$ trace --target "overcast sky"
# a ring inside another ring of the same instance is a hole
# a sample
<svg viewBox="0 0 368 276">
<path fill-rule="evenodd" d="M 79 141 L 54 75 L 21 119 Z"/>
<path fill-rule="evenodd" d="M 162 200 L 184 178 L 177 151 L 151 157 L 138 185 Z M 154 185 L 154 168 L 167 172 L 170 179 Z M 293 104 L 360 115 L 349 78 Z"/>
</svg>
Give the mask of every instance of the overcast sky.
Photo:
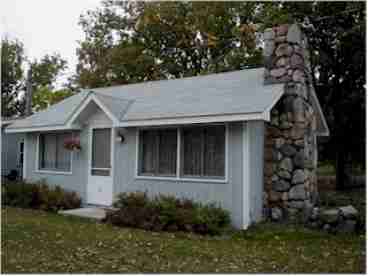
<svg viewBox="0 0 368 276">
<path fill-rule="evenodd" d="M 98 7 L 101 0 L 0 0 L 0 29 L 2 36 L 7 35 L 12 38 L 17 38 L 23 42 L 26 54 L 30 59 L 39 58 L 47 54 L 58 53 L 65 59 L 67 59 L 69 67 L 69 73 L 74 72 L 77 61 L 76 53 L 77 41 L 83 38 L 83 33 L 78 23 L 80 15 L 88 10 Z"/>
</svg>

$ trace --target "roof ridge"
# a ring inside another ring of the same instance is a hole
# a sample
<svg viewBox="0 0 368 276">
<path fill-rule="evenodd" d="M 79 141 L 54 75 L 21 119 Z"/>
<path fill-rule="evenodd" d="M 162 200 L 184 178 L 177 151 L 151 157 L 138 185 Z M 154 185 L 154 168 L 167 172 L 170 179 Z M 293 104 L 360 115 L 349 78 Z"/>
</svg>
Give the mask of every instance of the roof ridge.
<svg viewBox="0 0 368 276">
<path fill-rule="evenodd" d="M 108 95 L 104 93 L 93 91 L 91 91 L 93 94 L 104 97 L 107 97 L 118 100 L 123 101 L 130 102 L 135 100 L 126 99 L 113 96 L 109 95 Z"/>
<path fill-rule="evenodd" d="M 203 78 L 216 75 L 223 75 L 228 74 L 245 71 L 258 70 L 263 68 L 265 67 L 256 67 L 258 68 L 253 68 L 238 70 L 229 71 L 216 73 L 211 73 L 203 75 L 190 76 L 186 77 L 170 79 L 166 79 L 154 80 L 140 82 L 124 84 L 115 85 L 100 87 L 82 89 L 82 91 L 93 90 L 103 90 L 108 88 L 112 88 L 130 86 L 135 86 L 139 85 L 156 83 L 163 82 L 179 80 L 188 79 L 186 80 L 198 78 Z M 103 93 L 103 91 L 92 91 L 95 93 Z"/>
</svg>

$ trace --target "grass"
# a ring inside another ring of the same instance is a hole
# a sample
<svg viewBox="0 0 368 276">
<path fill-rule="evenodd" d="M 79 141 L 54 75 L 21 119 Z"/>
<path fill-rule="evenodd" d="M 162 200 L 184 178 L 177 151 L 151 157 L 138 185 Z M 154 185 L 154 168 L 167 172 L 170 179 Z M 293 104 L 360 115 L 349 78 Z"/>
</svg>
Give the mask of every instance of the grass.
<svg viewBox="0 0 368 276">
<path fill-rule="evenodd" d="M 325 163 L 327 164 L 322 165 L 317 168 L 317 174 L 322 176 L 326 176 L 335 175 L 335 167 L 333 165 L 329 164 Z"/>
<path fill-rule="evenodd" d="M 335 166 L 330 162 L 323 162 L 317 169 L 317 174 L 321 176 L 334 176 L 336 172 Z M 352 168 L 352 172 L 351 170 L 352 175 L 365 175 L 365 168 L 362 168 L 364 167 L 358 165 L 354 165 Z"/>
<path fill-rule="evenodd" d="M 333 235 L 292 226 L 263 223 L 244 231 L 229 233 L 225 236 L 209 237 L 183 233 L 156 233 L 135 229 L 119 228 L 86 220 L 32 210 L 26 210 L 6 207 L 2 209 L 2 273 L 114 273 L 163 272 L 210 273 L 219 272 L 230 273 L 239 272 L 246 273 L 261 272 L 266 273 L 277 272 L 281 273 L 344 272 L 365 272 L 365 235 Z"/>
</svg>

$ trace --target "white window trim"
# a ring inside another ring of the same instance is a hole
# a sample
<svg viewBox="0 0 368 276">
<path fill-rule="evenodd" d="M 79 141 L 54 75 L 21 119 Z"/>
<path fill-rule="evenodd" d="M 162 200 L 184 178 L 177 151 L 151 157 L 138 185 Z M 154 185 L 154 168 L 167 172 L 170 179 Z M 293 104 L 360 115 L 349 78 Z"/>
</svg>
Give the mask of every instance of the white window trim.
<svg viewBox="0 0 368 276">
<path fill-rule="evenodd" d="M 18 168 L 21 164 L 20 165 L 21 154 L 23 154 L 23 167 L 24 165 L 24 144 L 25 146 L 24 141 L 24 139 L 22 139 L 22 140 L 18 142 L 18 146 L 17 159 L 17 164 Z M 23 152 L 21 152 L 21 145 L 23 142 Z"/>
<path fill-rule="evenodd" d="M 180 176 L 180 172 L 181 148 L 181 132 L 182 126 L 175 127 L 177 131 L 178 138 L 177 145 L 177 168 L 175 177 L 169 176 L 168 177 L 162 176 L 149 176 L 139 175 L 138 169 L 139 167 L 139 139 L 140 131 L 144 129 L 149 129 L 147 128 L 136 128 L 136 152 L 135 175 L 135 179 L 150 180 L 157 180 L 178 181 L 189 182 L 212 183 L 228 183 L 229 146 L 229 127 L 228 123 L 225 123 L 225 139 L 225 177 L 222 179 L 213 179 L 209 177 L 192 177 L 194 178 Z M 161 129 L 166 129 L 165 127 Z"/>
<path fill-rule="evenodd" d="M 41 133 L 38 133 L 37 135 L 36 154 L 35 162 L 36 160 L 35 167 L 36 168 L 34 172 L 36 173 L 45 174 L 51 174 L 68 175 L 72 175 L 73 171 L 73 163 L 74 153 L 72 150 L 71 152 L 70 171 L 59 171 L 40 169 L 39 164 L 39 142 Z M 72 136 L 73 138 L 73 134 L 72 132 Z"/>
</svg>

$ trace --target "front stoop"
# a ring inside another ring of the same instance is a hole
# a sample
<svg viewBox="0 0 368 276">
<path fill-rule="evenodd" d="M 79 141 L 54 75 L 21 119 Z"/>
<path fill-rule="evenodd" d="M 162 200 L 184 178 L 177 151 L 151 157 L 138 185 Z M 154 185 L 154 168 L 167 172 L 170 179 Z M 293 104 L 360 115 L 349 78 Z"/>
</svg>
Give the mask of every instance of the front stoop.
<svg viewBox="0 0 368 276">
<path fill-rule="evenodd" d="M 99 221 L 103 220 L 106 216 L 106 208 L 96 207 L 86 207 L 82 208 L 67 210 L 62 210 L 58 212 L 59 214 L 71 216 L 75 216 L 92 219 Z"/>
</svg>

